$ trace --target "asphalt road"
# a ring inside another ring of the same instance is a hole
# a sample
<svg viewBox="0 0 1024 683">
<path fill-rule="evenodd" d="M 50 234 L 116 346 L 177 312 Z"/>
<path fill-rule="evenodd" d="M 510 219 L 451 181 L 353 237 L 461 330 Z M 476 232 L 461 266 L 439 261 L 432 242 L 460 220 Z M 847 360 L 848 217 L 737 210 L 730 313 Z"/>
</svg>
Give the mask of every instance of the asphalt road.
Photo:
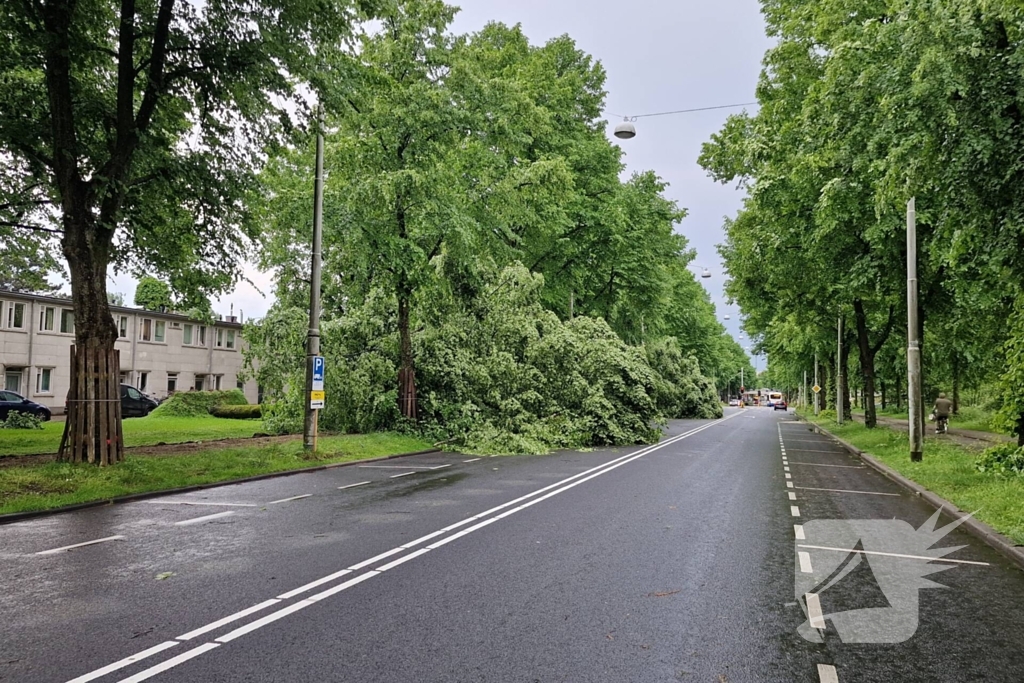
<svg viewBox="0 0 1024 683">
<path fill-rule="evenodd" d="M 657 447 L 495 458 L 434 454 L 306 474 L 0 526 L 0 681 L 100 683 L 172 682 L 411 681 L 493 682 L 822 681 L 1024 681 L 1024 573 L 983 544 L 958 530 L 914 544 L 933 511 L 804 426 L 766 409 L 729 410 L 723 422 L 676 421 Z M 930 579 L 942 587 L 922 587 L 921 575 L 945 567 Z M 929 565 L 937 548 L 963 546 Z M 842 520 L 876 520 L 853 523 L 854 536 L 843 536 Z M 68 550 L 62 547 L 111 538 Z"/>
</svg>

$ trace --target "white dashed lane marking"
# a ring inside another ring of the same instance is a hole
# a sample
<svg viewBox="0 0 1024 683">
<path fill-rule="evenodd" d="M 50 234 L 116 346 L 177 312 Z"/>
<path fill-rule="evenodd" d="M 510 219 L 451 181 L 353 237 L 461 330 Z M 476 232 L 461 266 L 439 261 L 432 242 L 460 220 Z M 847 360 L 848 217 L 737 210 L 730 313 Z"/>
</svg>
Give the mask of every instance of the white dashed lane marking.
<svg viewBox="0 0 1024 683">
<path fill-rule="evenodd" d="M 303 495 L 295 496 L 283 499 L 272 501 L 267 505 L 277 504 L 294 501 L 307 498 L 312 496 L 314 494 L 305 494 Z"/>
<path fill-rule="evenodd" d="M 361 482 L 344 486 L 338 487 L 339 490 L 343 490 L 352 488 L 369 484 L 372 482 L 366 481 L 363 482 Z"/>
<path fill-rule="evenodd" d="M 800 551 L 798 555 L 800 567 L 802 573 L 813 573 L 811 562 L 810 554 L 806 552 Z"/>
<path fill-rule="evenodd" d="M 125 536 L 116 535 L 115 536 L 107 537 L 52 549 L 34 553 L 37 555 L 49 555 L 87 546 L 93 545 L 116 540 L 123 540 Z"/>
<path fill-rule="evenodd" d="M 180 526 L 184 526 L 196 524 L 233 515 L 236 513 L 233 510 L 224 512 L 213 514 L 191 519 L 175 522 L 175 525 Z"/>
<path fill-rule="evenodd" d="M 805 540 L 805 534 L 804 530 L 803 525 L 794 525 L 794 532 L 796 540 Z"/>
</svg>

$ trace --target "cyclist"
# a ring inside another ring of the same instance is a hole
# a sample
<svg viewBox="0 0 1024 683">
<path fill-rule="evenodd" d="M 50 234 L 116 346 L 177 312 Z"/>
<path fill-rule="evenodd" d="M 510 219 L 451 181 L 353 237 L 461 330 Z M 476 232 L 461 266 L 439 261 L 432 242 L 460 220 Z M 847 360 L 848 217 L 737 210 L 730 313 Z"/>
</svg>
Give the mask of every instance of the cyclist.
<svg viewBox="0 0 1024 683">
<path fill-rule="evenodd" d="M 940 393 L 938 398 L 935 402 L 933 410 L 937 422 L 936 433 L 943 434 L 947 433 L 949 419 L 952 412 L 953 405 L 951 401 L 947 399 L 945 393 Z"/>
</svg>

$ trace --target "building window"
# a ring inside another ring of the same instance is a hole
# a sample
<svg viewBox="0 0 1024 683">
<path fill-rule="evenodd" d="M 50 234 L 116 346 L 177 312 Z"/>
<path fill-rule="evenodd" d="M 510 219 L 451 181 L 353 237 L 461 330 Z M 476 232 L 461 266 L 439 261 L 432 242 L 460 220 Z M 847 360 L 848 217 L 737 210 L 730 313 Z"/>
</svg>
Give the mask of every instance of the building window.
<svg viewBox="0 0 1024 683">
<path fill-rule="evenodd" d="M 51 389 L 52 369 L 48 368 L 42 368 L 37 371 L 36 382 L 36 394 L 47 394 L 51 393 Z"/>
<path fill-rule="evenodd" d="M 245 383 L 240 379 L 236 379 L 236 388 L 240 390 L 244 390 Z"/>
<path fill-rule="evenodd" d="M 128 316 L 123 315 L 118 317 L 118 330 L 119 338 L 128 338 Z"/>
<path fill-rule="evenodd" d="M 232 330 L 227 331 L 226 348 L 231 349 L 235 349 L 235 339 L 236 333 Z"/>
<path fill-rule="evenodd" d="M 40 311 L 39 331 L 54 331 L 55 313 L 55 307 L 43 307 Z"/>
<path fill-rule="evenodd" d="M 72 310 L 62 309 L 60 319 L 60 332 L 66 334 L 74 334 L 74 314 Z"/>
<path fill-rule="evenodd" d="M 142 392 L 146 392 L 148 385 L 148 378 L 149 372 L 138 372 L 138 390 Z"/>
<path fill-rule="evenodd" d="M 193 325 L 189 324 L 185 324 L 183 328 L 183 345 L 191 345 L 193 336 Z"/>
<path fill-rule="evenodd" d="M 144 318 L 140 329 L 140 340 L 145 341 L 152 341 L 152 333 L 153 323 L 152 319 Z"/>
<path fill-rule="evenodd" d="M 121 372 L 119 378 L 120 383 L 123 384 L 128 384 L 128 373 L 126 372 Z"/>
<path fill-rule="evenodd" d="M 165 340 L 166 322 L 159 320 L 155 322 L 154 337 L 154 341 L 163 343 Z"/>
<path fill-rule="evenodd" d="M 21 384 L 23 372 L 22 369 L 8 369 L 5 373 L 5 380 L 4 389 L 7 391 L 14 392 L 20 394 L 21 392 Z"/>
<path fill-rule="evenodd" d="M 196 374 L 194 382 L 194 391 L 201 391 L 205 390 L 206 375 Z"/>
<path fill-rule="evenodd" d="M 25 317 L 25 304 L 13 302 L 8 305 L 7 314 L 7 327 L 13 329 L 24 329 Z"/>
<path fill-rule="evenodd" d="M 200 346 L 206 346 L 205 334 L 206 330 L 206 326 L 197 326 L 197 339 L 196 344 Z"/>
<path fill-rule="evenodd" d="M 221 375 L 216 375 L 215 378 L 215 390 L 217 391 L 221 391 L 222 389 L 222 380 L 223 376 Z"/>
<path fill-rule="evenodd" d="M 178 373 L 167 373 L 167 390 L 168 394 L 172 394 L 176 392 L 177 388 Z"/>
<path fill-rule="evenodd" d="M 224 329 L 216 329 L 216 347 L 220 348 L 223 347 L 224 337 Z"/>
</svg>

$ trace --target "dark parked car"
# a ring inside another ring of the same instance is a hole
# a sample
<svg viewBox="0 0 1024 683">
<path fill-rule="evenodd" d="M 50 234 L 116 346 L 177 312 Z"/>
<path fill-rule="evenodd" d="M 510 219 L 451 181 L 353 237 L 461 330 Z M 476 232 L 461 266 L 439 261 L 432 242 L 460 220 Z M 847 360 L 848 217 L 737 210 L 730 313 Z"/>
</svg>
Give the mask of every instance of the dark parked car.
<svg viewBox="0 0 1024 683">
<path fill-rule="evenodd" d="M 0 420 L 6 420 L 9 412 L 20 412 L 32 414 L 47 422 L 51 417 L 51 411 L 46 407 L 23 397 L 15 391 L 0 391 Z"/>
<path fill-rule="evenodd" d="M 774 410 L 780 410 L 788 411 L 787 403 L 783 400 L 776 400 L 774 404 Z"/>
<path fill-rule="evenodd" d="M 122 417 L 145 417 L 160 404 L 157 400 L 141 392 L 132 386 L 125 384 L 120 384 L 120 390 L 122 413 Z"/>
</svg>

